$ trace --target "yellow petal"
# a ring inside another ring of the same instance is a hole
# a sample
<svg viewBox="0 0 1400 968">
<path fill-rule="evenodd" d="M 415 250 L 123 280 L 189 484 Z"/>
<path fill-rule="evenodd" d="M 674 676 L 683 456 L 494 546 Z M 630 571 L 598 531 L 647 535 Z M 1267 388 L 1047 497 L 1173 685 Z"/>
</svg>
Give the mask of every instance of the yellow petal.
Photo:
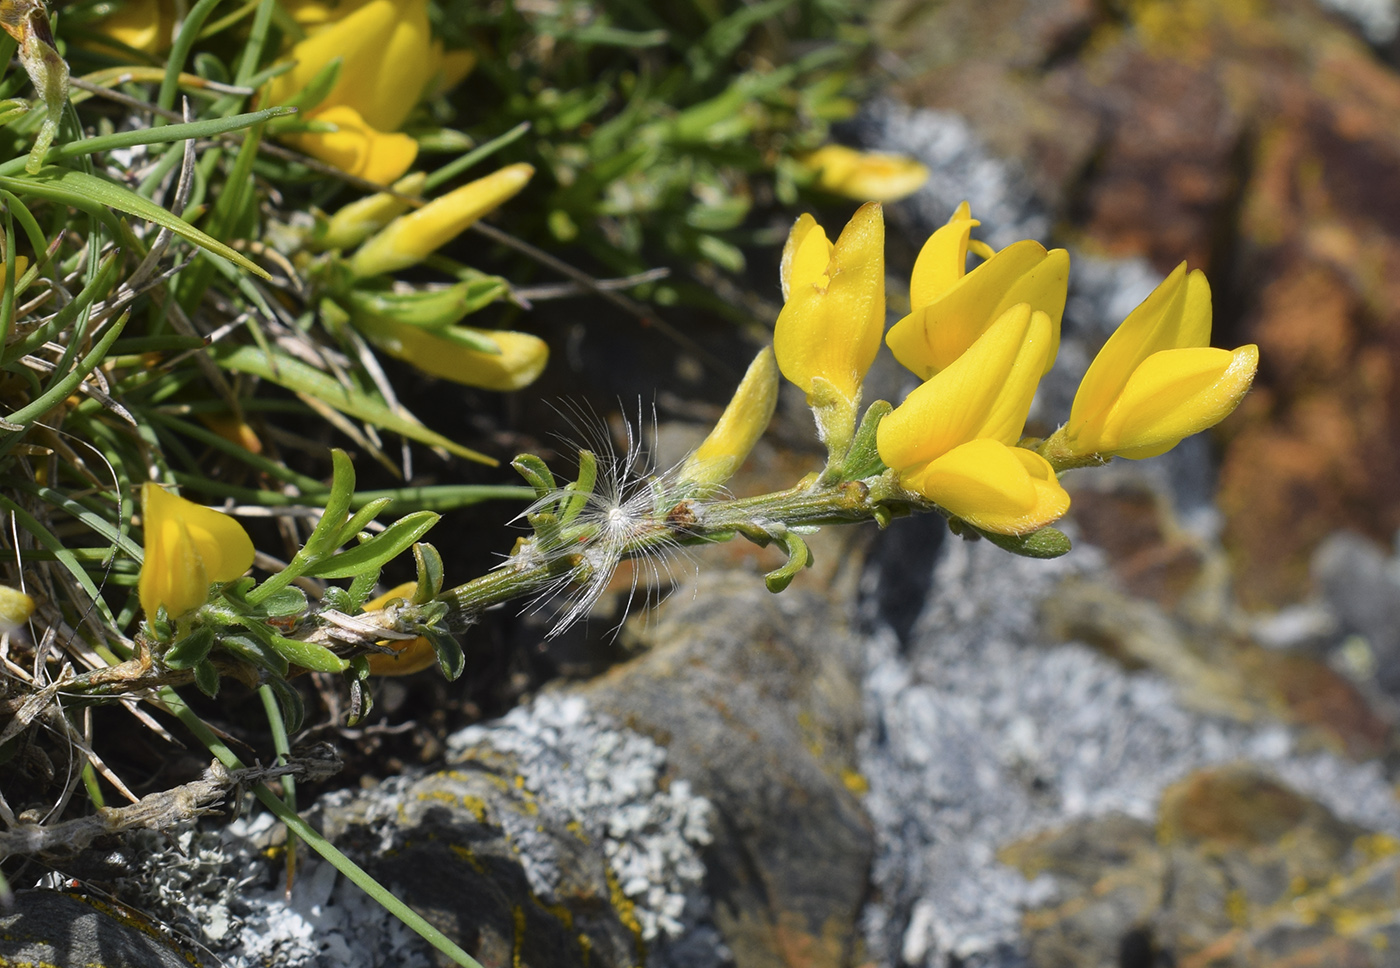
<svg viewBox="0 0 1400 968">
<path fill-rule="evenodd" d="M 10 633 L 28 621 L 35 609 L 35 603 L 32 597 L 27 594 L 7 585 L 0 585 L 0 633 Z"/>
<path fill-rule="evenodd" d="M 886 340 L 897 360 L 925 380 L 951 364 L 1007 309 L 1023 301 L 1049 316 L 1053 329 L 1053 347 L 1046 359 L 1046 370 L 1053 364 L 1067 292 L 1069 263 L 1067 251 L 1060 249 L 1047 252 L 1037 241 L 1024 240 L 1006 247 L 957 281 L 931 304 L 915 310 L 892 327 Z"/>
<path fill-rule="evenodd" d="M 379 131 L 367 125 L 354 109 L 347 106 L 339 106 L 316 111 L 314 120 L 337 124 L 338 131 L 322 133 L 304 133 L 287 136 L 285 140 L 295 148 L 351 174 L 378 184 L 389 184 L 400 178 L 412 164 L 418 152 L 417 142 L 405 135 Z"/>
<path fill-rule="evenodd" d="M 864 152 L 840 145 L 827 145 L 804 157 L 801 164 L 817 173 L 816 185 L 823 190 L 862 201 L 892 202 L 907 197 L 925 184 L 930 173 L 924 165 L 907 156 L 877 152 Z"/>
<path fill-rule="evenodd" d="M 394 271 L 415 264 L 471 226 L 474 222 L 495 209 L 523 189 L 535 171 L 530 164 L 518 163 L 506 167 L 457 189 L 425 205 L 415 212 L 398 217 L 360 248 L 350 262 L 352 272 L 360 277 Z"/>
<path fill-rule="evenodd" d="M 210 583 L 230 581 L 239 577 L 252 565 L 255 550 L 245 530 L 231 517 L 168 493 L 157 484 L 146 482 L 142 489 L 144 557 L 138 588 L 142 606 L 149 618 L 154 616 L 158 606 L 164 605 L 172 618 L 206 603 Z"/>
<path fill-rule="evenodd" d="M 501 392 L 517 390 L 531 383 L 540 375 L 548 361 L 548 345 L 538 337 L 522 332 L 483 330 L 466 327 L 456 327 L 495 343 L 501 352 L 490 354 L 469 348 L 422 327 L 401 323 L 384 316 L 356 315 L 353 324 L 379 348 L 431 375 L 463 384 Z"/>
<path fill-rule="evenodd" d="M 705 488 L 721 485 L 733 475 L 767 427 L 775 409 L 778 393 L 779 375 L 772 348 L 765 347 L 755 358 L 721 417 L 700 447 L 686 459 L 678 474 L 678 482 L 695 484 Z"/>
<path fill-rule="evenodd" d="M 396 194 L 384 193 L 373 194 L 341 207 L 330 219 L 324 233 L 318 241 L 324 247 L 330 249 L 350 249 L 357 245 L 411 207 L 409 203 L 400 199 L 398 195 L 419 196 L 426 181 L 426 173 L 416 172 L 399 179 L 392 187 Z"/>
<path fill-rule="evenodd" d="M 964 201 L 958 207 L 945 225 L 935 231 L 920 250 L 912 272 L 910 286 L 910 301 L 912 306 L 918 308 L 926 307 L 943 295 L 965 275 L 969 239 L 972 228 L 981 225 L 980 221 L 971 218 L 969 203 Z"/>
<path fill-rule="evenodd" d="M 810 214 L 803 213 L 794 223 L 784 247 L 780 269 L 780 278 L 783 296 L 786 302 L 794 288 L 807 285 L 826 285 L 825 279 L 833 248 L 823 229 Z"/>
<path fill-rule="evenodd" d="M 1135 459 L 1156 456 L 1172 448 L 1184 438 L 1215 425 L 1235 409 L 1251 385 L 1258 363 L 1258 347 L 1252 344 L 1230 351 L 1208 347 L 1166 350 L 1153 354 L 1135 370 L 1108 417 L 1095 451 Z"/>
<path fill-rule="evenodd" d="M 884 226 L 880 204 L 868 202 L 857 211 L 836 241 L 826 271 L 826 286 L 799 282 L 809 277 L 807 250 L 814 233 L 808 231 L 791 263 L 791 292 L 775 326 L 774 350 L 781 373 L 811 396 L 814 378 L 821 377 L 848 400 L 855 400 L 864 377 L 877 354 L 884 323 Z"/>
<path fill-rule="evenodd" d="M 986 439 L 977 439 L 955 448 L 934 461 L 901 474 L 901 483 L 961 519 L 985 531 L 1015 535 L 1032 532 L 1061 517 L 1069 508 L 1070 498 L 1059 484 L 1049 463 L 1033 452 Z"/>
<path fill-rule="evenodd" d="M 175 12 L 171 0 L 126 0 L 115 7 L 112 13 L 97 23 L 96 30 L 129 47 L 151 54 L 159 54 L 171 46 Z"/>
<path fill-rule="evenodd" d="M 1203 273 L 1198 270 L 1187 272 L 1183 262 L 1127 317 L 1105 344 L 1090 366 L 1077 391 L 1066 430 L 1071 438 L 1086 433 L 1095 434 L 1136 369 L 1151 355 L 1164 350 L 1209 346 L 1211 325 L 1211 302 L 1209 285 Z"/>
<path fill-rule="evenodd" d="M 433 41 L 428 16 L 428 0 L 397 0 L 397 12 L 391 33 L 378 38 L 378 47 L 372 59 L 359 66 L 347 62 L 342 70 L 336 89 L 328 99 L 328 103 L 344 103 L 356 108 L 369 125 L 381 131 L 393 131 L 399 129 L 442 69 L 442 47 Z"/>
<path fill-rule="evenodd" d="M 908 398 L 879 424 L 876 445 L 886 466 L 900 470 L 924 464 L 975 438 L 988 438 L 1010 445 L 1019 439 L 1052 342 L 1051 321 L 1047 315 L 1022 304 L 1005 312 L 960 358 L 911 393 Z"/>
<path fill-rule="evenodd" d="M 267 87 L 266 104 L 279 104 L 285 102 L 306 88 L 321 70 L 335 58 L 341 58 L 341 66 L 336 85 L 328 93 L 323 103 L 326 107 L 345 105 L 360 108 L 348 95 L 355 95 L 378 76 L 384 54 L 386 38 L 392 36 L 399 13 L 393 0 L 372 0 L 329 27 L 295 44 L 289 56 L 297 64 L 293 69 L 273 79 Z"/>
</svg>

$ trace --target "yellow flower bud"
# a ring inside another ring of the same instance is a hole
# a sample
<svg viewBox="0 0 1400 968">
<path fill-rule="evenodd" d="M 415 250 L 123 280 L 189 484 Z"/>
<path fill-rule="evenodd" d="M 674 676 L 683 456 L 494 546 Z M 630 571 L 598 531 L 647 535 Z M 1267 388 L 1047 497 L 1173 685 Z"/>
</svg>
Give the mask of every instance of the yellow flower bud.
<svg viewBox="0 0 1400 968">
<path fill-rule="evenodd" d="M 1209 284 L 1200 270 L 1188 272 L 1183 262 L 1129 315 L 1102 348 L 1083 379 L 1073 403 L 1069 422 L 1045 444 L 1045 454 L 1058 463 L 1114 456 L 1138 459 L 1165 453 L 1186 437 L 1213 426 L 1234 410 L 1251 385 L 1258 363 L 1258 348 L 1252 344 L 1230 351 L 1209 347 L 1212 314 Z"/>
<path fill-rule="evenodd" d="M 409 675 L 436 664 L 437 658 L 436 651 L 427 638 L 420 636 L 410 640 L 384 640 L 376 644 L 395 650 L 393 654 L 373 653 L 366 656 L 371 674 L 385 676 Z M 371 611 L 381 609 L 396 598 L 409 599 L 417 589 L 417 582 L 406 582 L 363 604 L 363 611 Z"/>
<path fill-rule="evenodd" d="M 254 550 L 251 540 L 240 524 L 228 515 L 204 507 L 169 493 L 155 483 L 147 482 L 142 486 L 142 508 L 144 539 L 144 559 L 138 582 L 139 599 L 149 619 L 162 604 L 173 619 L 204 604 L 208 599 L 210 582 L 229 582 L 239 577 L 253 564 Z"/>
<path fill-rule="evenodd" d="M 855 214 L 832 247 L 822 229 L 808 214 L 796 222 L 783 253 L 782 276 L 786 301 L 775 326 L 774 347 L 777 363 L 784 376 L 806 392 L 811 403 L 818 390 L 815 381 L 821 379 L 853 405 L 858 400 L 861 384 L 878 351 L 884 324 L 884 226 L 880 204 L 867 202 Z"/>
<path fill-rule="evenodd" d="M 515 195 L 527 184 L 534 171 L 531 165 L 518 162 L 459 188 L 425 205 L 417 211 L 398 217 L 360 248 L 350 262 L 351 272 L 360 277 L 391 272 L 417 263 Z"/>
<path fill-rule="evenodd" d="M 28 594 L 6 585 L 0 585 L 0 633 L 7 634 L 18 628 L 28 621 L 35 609 L 35 602 Z"/>
<path fill-rule="evenodd" d="M 1006 310 L 965 353 L 918 388 L 878 425 L 877 445 L 882 461 L 898 473 L 900 484 L 982 530 L 1006 534 L 1026 534 L 1051 522 L 1065 513 L 1070 503 L 1048 462 L 1036 453 L 1015 447 L 1053 342 L 1053 324 L 1048 314 L 1023 303 Z"/>
<path fill-rule="evenodd" d="M 994 253 L 986 244 L 970 240 L 971 229 L 981 223 L 971 218 L 968 204 L 964 201 L 949 220 L 928 239 L 917 258 L 911 278 L 910 298 L 913 311 L 891 328 L 886 341 L 898 361 L 925 380 L 951 364 L 1010 307 L 1023 302 L 1048 315 L 1052 323 L 1052 347 L 1044 365 L 1047 373 L 1057 354 L 1061 320 L 1067 295 L 1069 259 L 1064 249 L 1047 250 L 1034 240 L 1022 240 Z M 965 269 L 969 247 L 987 259 L 969 273 Z"/>
<path fill-rule="evenodd" d="M 548 345 L 539 337 L 522 332 L 456 327 L 431 329 L 400 322 L 385 316 L 355 313 L 352 317 L 353 325 L 376 346 L 395 357 L 407 361 L 425 373 L 462 384 L 503 392 L 519 389 L 531 383 L 540 375 L 548 361 Z M 462 344 L 467 341 L 493 343 L 499 351 L 493 354 Z M 453 340 L 453 332 L 461 333 L 468 340 Z"/>
<path fill-rule="evenodd" d="M 391 193 L 377 193 L 340 207 L 329 220 L 324 233 L 319 240 L 320 245 L 329 249 L 352 249 L 412 206 Z M 396 195 L 419 196 L 426 182 L 426 173 L 416 172 L 396 181 L 392 187 Z"/>
<path fill-rule="evenodd" d="M 701 491 L 717 487 L 729 479 L 742 463 L 768 426 L 775 409 L 778 393 L 779 375 L 772 349 L 765 347 L 753 360 L 739 386 L 716 425 L 697 450 L 686 459 L 678 474 L 678 482 L 698 485 Z"/>
<path fill-rule="evenodd" d="M 893 202 L 906 197 L 925 185 L 929 175 L 928 167 L 907 156 L 877 152 L 863 152 L 844 146 L 832 144 L 824 146 L 801 159 L 802 165 L 817 174 L 816 185 L 822 190 L 861 201 Z"/>
</svg>

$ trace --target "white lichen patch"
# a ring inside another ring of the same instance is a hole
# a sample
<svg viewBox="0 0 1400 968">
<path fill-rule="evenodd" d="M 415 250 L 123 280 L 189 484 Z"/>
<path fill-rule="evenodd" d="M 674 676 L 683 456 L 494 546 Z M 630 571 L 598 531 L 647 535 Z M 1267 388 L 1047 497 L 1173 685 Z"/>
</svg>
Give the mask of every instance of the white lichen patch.
<svg viewBox="0 0 1400 968">
<path fill-rule="evenodd" d="M 644 941 L 678 938 L 689 930 L 687 902 L 697 900 L 705 869 L 697 850 L 710 842 L 711 804 L 681 779 L 662 787 L 666 757 L 664 748 L 591 709 L 581 697 L 546 694 L 491 724 L 468 727 L 449 738 L 449 747 L 459 758 L 472 749 L 484 746 L 511 757 L 527 791 L 535 797 L 540 810 L 559 814 L 560 826 L 575 822 L 587 838 L 601 845 L 620 890 L 632 902 Z M 500 818 L 536 894 L 548 899 L 558 883 L 559 871 L 547 839 L 537 834 L 535 824 L 507 813 Z"/>
<path fill-rule="evenodd" d="M 291 897 L 286 897 L 282 854 L 271 860 L 266 850 L 277 825 L 271 814 L 260 813 L 233 821 L 222 831 L 182 831 L 170 837 L 153 831 L 139 834 L 129 844 L 128 875 L 116 884 L 120 899 L 163 921 L 173 931 L 209 949 L 226 968 L 426 968 L 433 964 L 425 941 L 302 846 Z"/>
</svg>

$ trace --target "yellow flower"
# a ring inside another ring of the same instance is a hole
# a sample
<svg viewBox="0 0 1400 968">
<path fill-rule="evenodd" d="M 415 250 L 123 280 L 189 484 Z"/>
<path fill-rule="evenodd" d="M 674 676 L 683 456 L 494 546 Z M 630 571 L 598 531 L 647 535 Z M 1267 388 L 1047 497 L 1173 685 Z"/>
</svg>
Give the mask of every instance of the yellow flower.
<svg viewBox="0 0 1400 968">
<path fill-rule="evenodd" d="M 127 46 L 154 55 L 170 49 L 176 16 L 174 0 L 124 0 L 108 15 L 96 24 L 96 30 Z"/>
<path fill-rule="evenodd" d="M 884 324 L 884 226 L 880 204 L 868 202 L 855 213 L 833 247 L 823 230 L 810 215 L 802 215 L 791 230 L 782 258 L 781 277 L 786 301 L 775 326 L 774 347 L 777 363 L 784 376 L 807 393 L 809 403 L 816 403 L 824 390 L 818 380 L 853 405 L 859 398 L 861 384 L 878 351 Z"/>
<path fill-rule="evenodd" d="M 0 585 L 0 633 L 10 633 L 28 621 L 35 608 L 35 603 L 31 596 L 7 585 Z"/>
<path fill-rule="evenodd" d="M 1258 363 L 1258 347 L 1250 344 L 1231 351 L 1209 347 L 1212 315 L 1209 285 L 1201 270 L 1188 272 L 1183 262 L 1132 312 L 1109 339 L 1091 365 L 1076 394 L 1068 423 L 1045 444 L 1044 451 L 1057 464 L 1114 456 L 1137 459 L 1164 454 L 1184 438 L 1213 426 L 1234 410 L 1251 385 Z"/>
<path fill-rule="evenodd" d="M 144 559 L 139 578 L 139 598 L 148 618 L 153 618 L 162 604 L 171 617 L 175 618 L 204 604 L 208 599 L 210 582 L 229 582 L 239 577 L 253 564 L 254 549 L 249 536 L 234 518 L 171 494 L 155 483 L 147 482 L 142 487 L 142 510 L 144 537 Z"/>
<path fill-rule="evenodd" d="M 817 174 L 816 185 L 825 191 L 862 201 L 892 202 L 906 197 L 921 188 L 930 176 L 926 166 L 907 156 L 876 152 L 864 152 L 832 143 L 801 158 L 801 165 Z"/>
<path fill-rule="evenodd" d="M 285 138 L 293 147 L 349 173 L 378 184 L 387 184 L 398 178 L 413 164 L 418 150 L 417 141 L 403 134 L 381 132 L 366 124 L 361 116 L 350 106 L 339 105 L 315 112 L 312 116 L 314 120 L 336 125 L 336 130 L 331 132 L 291 134 Z"/>
<path fill-rule="evenodd" d="M 394 650 L 394 654 L 372 653 L 366 656 L 371 674 L 385 676 L 409 675 L 438 663 L 436 651 L 427 638 L 420 636 L 410 640 L 386 640 L 376 643 Z M 364 604 L 363 611 L 371 611 L 381 609 L 395 599 L 409 599 L 417 589 L 417 582 L 408 582 L 400 585 Z"/>
<path fill-rule="evenodd" d="M 474 181 L 428 203 L 416 211 L 396 218 L 361 247 L 349 262 L 352 273 L 359 277 L 392 272 L 417 263 L 515 195 L 527 184 L 534 171 L 530 164 L 516 163 Z"/>
<path fill-rule="evenodd" d="M 772 349 L 765 347 L 754 359 L 718 422 L 697 450 L 686 459 L 678 475 L 678 482 L 697 485 L 702 491 L 717 487 L 729 479 L 742 463 L 771 420 L 777 401 L 779 377 Z"/>
<path fill-rule="evenodd" d="M 1050 523 L 1068 510 L 1069 497 L 1059 485 L 1052 467 L 1041 455 L 1012 445 L 1019 440 L 1027 413 L 1053 343 L 1053 324 L 1048 314 L 1023 303 L 1006 310 L 964 354 L 917 389 L 878 425 L 877 444 L 883 462 L 898 473 L 900 484 L 982 530 L 1004 534 L 1026 534 Z"/>
<path fill-rule="evenodd" d="M 891 328 L 886 341 L 898 361 L 925 380 L 951 364 L 997 319 L 1012 306 L 1024 302 L 1048 315 L 1052 323 L 1052 344 L 1044 368 L 1048 371 L 1057 353 L 1061 320 L 1067 294 L 1069 259 L 1064 249 L 1047 250 L 1035 240 L 1021 240 L 997 252 L 979 241 L 970 240 L 971 229 L 981 223 L 971 218 L 968 204 L 963 201 L 948 222 L 928 239 L 915 262 L 910 285 L 910 301 L 914 310 Z M 969 248 L 987 260 L 968 273 L 965 268 Z"/>
<path fill-rule="evenodd" d="M 355 313 L 351 316 L 355 327 L 376 346 L 395 357 L 407 361 L 425 373 L 462 384 L 501 392 L 517 390 L 531 383 L 540 375 L 548 361 L 548 345 L 539 337 L 522 332 L 478 329 L 464 326 L 451 326 L 434 329 L 401 322 L 380 314 Z M 472 347 L 484 344 L 495 346 L 498 352 L 492 354 Z"/>
<path fill-rule="evenodd" d="M 348 12 L 296 45 L 290 53 L 297 66 L 270 81 L 265 102 L 281 105 L 301 93 L 332 60 L 341 58 L 338 80 L 322 101 L 310 109 L 307 118 L 336 124 L 337 132 L 297 134 L 287 139 L 302 151 L 361 177 L 386 185 L 403 175 L 416 157 L 417 145 L 411 138 L 394 133 L 446 71 L 442 44 L 432 39 L 427 13 L 427 0 L 374 0 L 345 8 Z M 308 6 L 310 22 L 342 13 L 317 6 Z"/>
</svg>

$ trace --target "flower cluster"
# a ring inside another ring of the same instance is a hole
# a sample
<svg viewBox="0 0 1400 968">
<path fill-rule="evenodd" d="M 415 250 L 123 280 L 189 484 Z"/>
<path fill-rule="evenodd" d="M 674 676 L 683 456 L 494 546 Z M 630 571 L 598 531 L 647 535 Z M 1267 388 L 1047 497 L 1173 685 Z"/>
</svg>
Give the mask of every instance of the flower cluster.
<svg viewBox="0 0 1400 968">
<path fill-rule="evenodd" d="M 1112 457 L 1143 458 L 1164 453 L 1185 437 L 1215 425 L 1236 407 L 1252 382 L 1259 355 L 1254 345 L 1230 351 L 1210 347 L 1211 305 L 1205 275 L 1179 267 L 1125 320 L 1094 361 L 1078 390 L 1068 422 L 1046 441 L 1023 439 L 1024 425 L 1039 382 L 1055 362 L 1068 286 L 1069 254 L 1025 239 L 997 251 L 970 237 L 976 222 L 965 203 L 925 242 L 909 283 L 912 311 L 889 330 L 886 340 L 896 359 L 925 382 L 878 422 L 875 435 L 877 452 L 894 484 L 909 498 L 928 502 L 979 531 L 997 535 L 1028 535 L 1061 517 L 1071 502 L 1057 475 L 1068 468 L 1104 462 Z M 806 392 L 832 457 L 831 466 L 840 466 L 851 446 L 863 378 L 875 358 L 884 324 L 883 222 L 878 204 L 861 207 L 833 246 L 810 215 L 800 217 L 791 232 L 781 268 L 786 304 L 777 322 L 773 345 L 782 374 Z M 969 252 L 982 261 L 968 272 Z"/>
</svg>

